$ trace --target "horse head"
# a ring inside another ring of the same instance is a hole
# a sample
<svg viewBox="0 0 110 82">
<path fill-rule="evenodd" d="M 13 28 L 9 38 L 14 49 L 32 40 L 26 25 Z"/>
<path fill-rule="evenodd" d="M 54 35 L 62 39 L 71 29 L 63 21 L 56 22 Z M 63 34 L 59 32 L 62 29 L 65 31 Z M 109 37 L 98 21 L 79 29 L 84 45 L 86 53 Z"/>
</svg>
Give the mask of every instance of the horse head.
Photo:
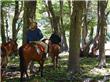
<svg viewBox="0 0 110 82">
<path fill-rule="evenodd" d="M 12 48 L 15 53 L 18 49 L 17 46 L 18 48 L 17 39 L 13 40 L 11 40 L 10 43 L 12 44 Z"/>
</svg>

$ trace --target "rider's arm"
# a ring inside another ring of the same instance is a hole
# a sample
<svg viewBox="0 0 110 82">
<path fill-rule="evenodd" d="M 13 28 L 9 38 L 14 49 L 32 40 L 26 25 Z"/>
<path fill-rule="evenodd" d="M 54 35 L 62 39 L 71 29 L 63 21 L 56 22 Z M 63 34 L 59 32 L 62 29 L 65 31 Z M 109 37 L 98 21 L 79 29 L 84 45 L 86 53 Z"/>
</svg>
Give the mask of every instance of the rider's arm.
<svg viewBox="0 0 110 82">
<path fill-rule="evenodd" d="M 38 29 L 38 38 L 40 41 L 43 37 L 43 35 L 40 29 Z"/>
</svg>

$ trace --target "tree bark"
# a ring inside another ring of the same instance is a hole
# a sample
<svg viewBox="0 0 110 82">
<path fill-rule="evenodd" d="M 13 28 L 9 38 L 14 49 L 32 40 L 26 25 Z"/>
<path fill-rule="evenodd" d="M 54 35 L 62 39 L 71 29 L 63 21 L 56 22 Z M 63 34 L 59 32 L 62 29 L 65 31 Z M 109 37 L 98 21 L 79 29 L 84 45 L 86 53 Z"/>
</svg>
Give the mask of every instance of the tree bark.
<svg viewBox="0 0 110 82">
<path fill-rule="evenodd" d="M 99 48 L 98 43 L 99 45 L 99 37 L 100 25 L 100 17 L 101 19 L 100 15 L 99 6 L 99 1 L 97 4 L 97 18 L 98 16 L 97 26 L 96 35 L 93 42 L 93 45 L 91 54 L 94 56 L 96 55 L 96 53 Z"/>
<path fill-rule="evenodd" d="M 52 25 L 53 31 L 59 34 L 60 34 L 60 30 L 58 24 L 59 26 L 59 16 L 55 15 L 54 9 L 53 9 L 51 0 L 49 0 L 48 3 L 48 8 L 51 14 L 52 18 L 51 22 L 52 20 L 51 24 L 52 22 Z"/>
<path fill-rule="evenodd" d="M 6 23 L 5 21 L 6 25 L 6 41 L 9 41 L 9 35 L 8 32 L 9 31 L 8 27 L 9 29 L 8 20 L 7 18 L 5 19 Z"/>
<path fill-rule="evenodd" d="M 107 26 L 105 12 L 105 10 L 107 6 L 107 2 L 105 1 L 99 1 L 100 13 L 100 18 L 101 16 L 100 21 L 100 32 L 99 45 L 99 67 L 102 67 L 106 65 L 106 61 L 105 52 L 105 33 Z"/>
<path fill-rule="evenodd" d="M 63 1 L 60 1 L 60 20 L 61 32 L 61 38 L 62 36 L 61 40 L 62 38 L 61 43 L 61 51 L 68 51 L 68 47 L 66 38 L 65 33 L 65 31 L 63 25 Z"/>
<path fill-rule="evenodd" d="M 52 19 L 51 14 L 49 10 L 48 5 L 47 6 L 46 2 L 44 2 L 46 9 L 46 10 L 48 14 L 49 20 L 50 18 L 51 28 L 52 26 Z M 53 29 L 52 30 L 53 32 Z"/>
<path fill-rule="evenodd" d="M 16 29 L 16 24 L 18 19 L 19 13 L 19 2 L 15 0 L 15 12 L 12 25 L 12 36 L 13 40 L 15 40 L 17 36 Z"/>
<path fill-rule="evenodd" d="M 29 18 L 34 19 L 35 19 L 36 5 L 37 2 L 35 0 L 33 1 L 24 1 L 24 9 L 23 22 L 24 22 L 23 27 L 23 43 L 27 42 L 26 41 L 26 34 L 27 30 L 30 25 L 30 21 Z"/>
<path fill-rule="evenodd" d="M 71 19 L 70 34 L 70 42 L 69 47 L 70 45 L 69 54 L 69 58 L 68 71 L 72 72 L 73 73 L 80 72 L 79 56 L 80 52 L 80 39 L 81 35 L 80 37 L 81 31 L 81 25 L 82 21 L 83 7 L 83 1 L 74 1 L 73 4 L 73 9 Z"/>
<path fill-rule="evenodd" d="M 1 2 L 1 35 L 2 43 L 5 43 L 6 41 L 5 33 L 4 20 L 4 15 L 2 7 L 3 7 L 3 2 Z"/>
<path fill-rule="evenodd" d="M 82 34 L 82 49 L 86 44 L 86 38 L 88 30 L 87 27 L 87 12 L 88 8 L 87 10 L 88 7 L 86 7 L 87 2 L 85 0 L 84 5 L 84 14 L 83 21 Z"/>
<path fill-rule="evenodd" d="M 83 21 L 82 32 L 82 42 L 81 53 L 80 51 L 82 57 L 83 56 L 88 56 L 90 47 L 90 44 L 92 41 L 90 38 L 88 43 L 87 41 L 88 27 L 89 22 L 88 17 L 88 12 L 91 2 L 91 1 L 86 2 L 88 1 L 84 1 L 84 11 L 83 19 L 82 23 Z M 92 36 L 93 32 L 93 28 L 92 30 L 93 27 L 91 27 L 91 31 L 90 35 Z"/>
</svg>

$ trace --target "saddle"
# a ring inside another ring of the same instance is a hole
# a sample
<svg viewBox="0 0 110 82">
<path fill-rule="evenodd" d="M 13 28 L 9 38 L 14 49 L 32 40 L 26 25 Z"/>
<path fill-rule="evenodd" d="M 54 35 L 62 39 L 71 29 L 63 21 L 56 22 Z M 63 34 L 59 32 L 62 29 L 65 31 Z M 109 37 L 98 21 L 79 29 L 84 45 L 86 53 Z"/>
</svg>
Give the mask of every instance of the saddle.
<svg viewBox="0 0 110 82">
<path fill-rule="evenodd" d="M 48 53 L 47 52 L 47 46 L 48 48 L 47 44 L 43 43 L 45 42 L 39 41 L 32 41 L 31 43 L 32 45 L 35 49 L 38 54 Z"/>
</svg>

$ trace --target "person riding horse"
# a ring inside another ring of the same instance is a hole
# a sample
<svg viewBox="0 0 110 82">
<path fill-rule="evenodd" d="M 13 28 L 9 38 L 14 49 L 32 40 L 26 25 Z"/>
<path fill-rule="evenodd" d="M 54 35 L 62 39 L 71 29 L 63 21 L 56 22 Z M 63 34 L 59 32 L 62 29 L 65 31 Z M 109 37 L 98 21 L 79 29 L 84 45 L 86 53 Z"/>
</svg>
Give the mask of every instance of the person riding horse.
<svg viewBox="0 0 110 82">
<path fill-rule="evenodd" d="M 43 38 L 43 35 L 41 31 L 37 26 L 37 22 L 31 22 L 31 24 L 28 31 L 27 32 L 27 43 L 32 44 L 32 45 L 35 49 L 36 51 L 39 55 L 42 54 L 42 53 L 44 50 L 46 54 L 47 52 L 47 45 L 40 40 Z M 33 71 L 34 73 L 33 69 L 33 61 L 30 67 L 32 73 Z"/>
<path fill-rule="evenodd" d="M 59 33 L 55 32 L 51 35 L 50 39 L 49 39 L 51 44 L 58 44 L 60 47 L 61 37 L 57 34 Z"/>
<path fill-rule="evenodd" d="M 42 42 L 41 40 L 43 37 L 43 35 L 39 28 L 37 27 L 37 23 L 32 21 L 28 31 L 27 32 L 27 43 L 23 44 L 19 49 L 20 64 L 20 75 L 21 73 L 20 78 L 20 82 L 23 82 L 23 77 L 25 73 L 27 77 L 29 77 L 27 71 L 29 65 L 31 62 L 30 71 L 31 73 L 35 72 L 33 69 L 34 64 L 33 61 L 37 61 L 39 65 L 40 65 L 39 70 L 41 73 L 41 77 L 43 76 L 43 72 L 44 64 L 46 58 L 47 48 L 48 50 L 48 45 L 43 38 Z"/>
<path fill-rule="evenodd" d="M 37 23 L 36 22 L 32 22 L 30 26 L 28 31 L 27 32 L 27 43 L 29 43 L 33 41 L 40 41 L 43 37 L 43 35 L 41 31 L 37 26 Z"/>
<path fill-rule="evenodd" d="M 60 47 L 61 37 L 57 34 L 59 33 L 54 32 L 49 39 L 49 50 L 48 57 L 49 55 L 52 59 L 52 62 L 55 68 L 58 66 L 58 58 L 60 58 L 59 55 L 60 51 Z"/>
<path fill-rule="evenodd" d="M 47 48 L 43 42 L 41 40 L 43 37 L 43 35 L 41 31 L 37 26 L 37 22 L 32 22 L 30 26 L 28 31 L 27 32 L 27 43 L 32 43 L 33 45 L 36 49 L 37 53 L 40 53 L 40 51 L 38 47 L 40 47 L 38 45 L 42 46 L 42 48 L 45 48 L 45 52 L 47 52 Z M 37 45 L 36 46 L 36 44 L 37 44 Z M 41 50 L 42 50 L 42 49 L 41 48 Z"/>
</svg>

